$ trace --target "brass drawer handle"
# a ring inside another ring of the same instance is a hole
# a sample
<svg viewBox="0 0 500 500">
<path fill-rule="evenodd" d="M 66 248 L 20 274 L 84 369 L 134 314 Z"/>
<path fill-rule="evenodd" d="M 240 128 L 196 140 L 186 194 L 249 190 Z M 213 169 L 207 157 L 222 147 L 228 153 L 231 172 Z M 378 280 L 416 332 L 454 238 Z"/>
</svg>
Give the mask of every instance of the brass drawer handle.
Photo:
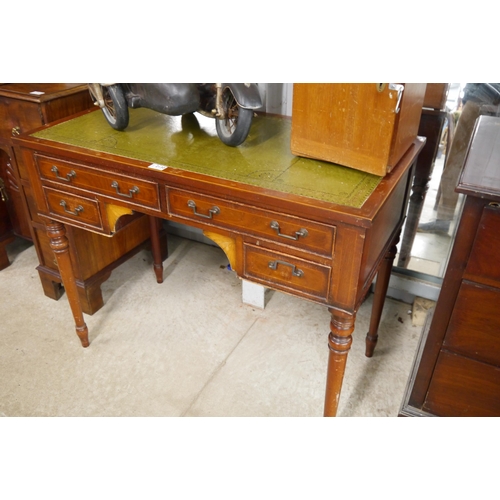
<svg viewBox="0 0 500 500">
<path fill-rule="evenodd" d="M 61 200 L 60 203 L 66 213 L 77 216 L 82 212 L 83 212 L 84 208 L 80 205 L 77 206 L 74 211 L 69 210 L 68 211 L 66 202 L 63 200 Z"/>
<path fill-rule="evenodd" d="M 123 196 L 121 197 L 133 198 L 133 195 L 139 193 L 139 188 L 136 186 L 134 186 L 130 189 L 128 194 L 120 192 L 119 186 L 117 181 L 113 181 L 111 185 L 111 187 L 115 188 L 116 191 L 118 195 Z"/>
<path fill-rule="evenodd" d="M 60 176 L 59 173 L 58 169 L 56 166 L 52 166 L 51 170 L 54 174 L 55 173 L 56 178 L 57 178 L 66 182 L 71 182 L 74 177 L 76 177 L 76 172 L 73 170 L 72 170 L 64 177 Z"/>
<path fill-rule="evenodd" d="M 203 214 L 196 211 L 197 207 L 195 202 L 191 200 L 190 199 L 187 203 L 188 207 L 192 209 L 194 214 L 198 216 L 203 218 L 212 219 L 214 214 L 215 215 L 216 215 L 220 213 L 220 211 L 219 207 L 215 206 L 214 206 L 208 211 L 208 215 Z"/>
<path fill-rule="evenodd" d="M 297 277 L 302 277 L 305 273 L 294 265 L 283 261 L 277 260 L 274 261 L 270 261 L 268 264 L 269 268 L 276 270 L 278 265 L 279 264 L 291 267 L 292 269 L 292 274 Z"/>
<path fill-rule="evenodd" d="M 284 234 L 281 233 L 279 223 L 276 221 L 271 221 L 270 226 L 273 229 L 277 232 L 278 236 L 289 239 L 297 241 L 300 237 L 305 237 L 308 235 L 308 231 L 306 229 L 302 228 L 299 230 L 295 232 L 295 236 L 291 236 Z"/>
</svg>

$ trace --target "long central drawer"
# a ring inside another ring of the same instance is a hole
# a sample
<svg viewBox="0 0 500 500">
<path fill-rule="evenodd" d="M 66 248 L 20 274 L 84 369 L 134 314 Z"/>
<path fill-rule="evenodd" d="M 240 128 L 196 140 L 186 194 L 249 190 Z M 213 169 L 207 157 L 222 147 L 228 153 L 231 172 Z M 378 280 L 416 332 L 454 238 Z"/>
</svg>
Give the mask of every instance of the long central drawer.
<svg viewBox="0 0 500 500">
<path fill-rule="evenodd" d="M 167 189 L 168 212 L 172 215 L 211 226 L 222 227 L 265 238 L 328 257 L 332 256 L 335 238 L 336 228 L 315 222 L 270 211 L 265 211 L 238 203 L 196 193 L 177 189 Z"/>
</svg>

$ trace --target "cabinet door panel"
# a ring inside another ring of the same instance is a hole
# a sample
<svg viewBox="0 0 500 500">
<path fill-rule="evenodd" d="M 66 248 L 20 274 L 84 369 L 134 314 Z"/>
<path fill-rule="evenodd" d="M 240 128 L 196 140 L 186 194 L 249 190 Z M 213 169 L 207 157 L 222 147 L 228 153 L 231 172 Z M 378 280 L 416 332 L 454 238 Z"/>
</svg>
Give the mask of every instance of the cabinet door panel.
<svg viewBox="0 0 500 500">
<path fill-rule="evenodd" d="M 468 261 L 464 277 L 476 281 L 494 286 L 500 286 L 500 265 L 492 265 L 492 263 L 498 263 L 498 256 L 500 245 L 500 207 L 493 205 L 485 207 L 481 218 L 471 254 Z"/>
<path fill-rule="evenodd" d="M 447 417 L 456 416 L 500 416 L 500 369 L 457 355 L 445 352 L 441 352 L 436 366 L 423 409 L 435 415 Z"/>
<path fill-rule="evenodd" d="M 462 283 L 444 341 L 446 348 L 481 361 L 500 366 L 500 316 L 499 312 L 500 302 L 500 290 L 469 283 Z"/>
</svg>

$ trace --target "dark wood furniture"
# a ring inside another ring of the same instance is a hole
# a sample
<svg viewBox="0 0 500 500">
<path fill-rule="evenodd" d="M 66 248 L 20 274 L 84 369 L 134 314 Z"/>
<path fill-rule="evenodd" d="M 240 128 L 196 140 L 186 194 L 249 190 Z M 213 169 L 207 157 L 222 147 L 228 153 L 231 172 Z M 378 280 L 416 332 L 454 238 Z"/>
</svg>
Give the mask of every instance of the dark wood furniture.
<svg viewBox="0 0 500 500">
<path fill-rule="evenodd" d="M 454 245 L 434 314 L 429 317 L 424 330 L 405 398 L 400 412 L 401 416 L 500 416 L 500 317 L 498 313 L 500 304 L 500 270 L 498 255 L 500 240 L 500 117 L 481 116 L 477 122 L 457 191 L 467 195 Z"/>
<path fill-rule="evenodd" d="M 88 333 L 75 288 L 66 234 L 69 227 L 77 227 L 100 234 L 113 234 L 114 222 L 110 217 L 110 206 L 117 206 L 200 228 L 224 250 L 233 269 L 239 277 L 325 305 L 331 312 L 325 415 L 335 415 L 357 311 L 378 271 L 372 322 L 367 337 L 367 356 L 372 354 L 395 251 L 395 246 L 404 218 L 413 166 L 424 141 L 418 138 L 388 176 L 383 178 L 349 168 L 293 156 L 290 151 L 290 120 L 276 117 L 255 117 L 248 140 L 238 148 L 226 147 L 216 136 L 214 121 L 200 116 L 170 117 L 144 109 L 132 110 L 130 125 L 126 131 L 118 132 L 109 127 L 101 113 L 91 112 L 15 140 L 22 153 L 22 160 L 31 181 L 39 218 L 45 222 L 51 246 L 57 258 L 75 320 L 77 333 L 83 346 L 89 346 Z"/>
<path fill-rule="evenodd" d="M 5 248 L 15 235 L 34 242 L 40 263 L 37 268 L 45 296 L 58 300 L 63 292 L 61 276 L 47 237 L 43 221 L 38 216 L 27 171 L 18 157 L 13 138 L 23 133 L 94 107 L 86 84 L 25 84 L 0 84 L 0 182 L 5 186 L 0 203 L 0 269 L 9 264 Z M 100 285 L 108 278 L 115 267 L 149 244 L 150 225 L 157 231 L 157 223 L 142 215 L 130 218 L 113 239 L 69 226 L 67 234 L 75 278 L 82 307 L 85 313 L 92 314 L 102 307 L 103 301 Z M 166 256 L 166 235 L 161 235 L 160 240 L 162 257 Z"/>
</svg>

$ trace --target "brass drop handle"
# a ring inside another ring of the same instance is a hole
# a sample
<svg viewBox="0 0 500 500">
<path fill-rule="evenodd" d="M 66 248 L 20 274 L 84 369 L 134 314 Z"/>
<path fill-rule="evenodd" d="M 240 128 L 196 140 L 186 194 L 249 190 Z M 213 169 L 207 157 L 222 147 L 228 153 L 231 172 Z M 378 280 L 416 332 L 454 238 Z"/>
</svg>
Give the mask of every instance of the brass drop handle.
<svg viewBox="0 0 500 500">
<path fill-rule="evenodd" d="M 77 216 L 82 212 L 83 212 L 84 208 L 80 205 L 77 206 L 74 211 L 69 210 L 68 211 L 67 204 L 64 200 L 61 200 L 60 203 L 66 213 Z"/>
<path fill-rule="evenodd" d="M 55 173 L 56 178 L 57 178 L 66 182 L 71 182 L 74 177 L 76 177 L 76 172 L 73 170 L 70 171 L 66 176 L 67 177 L 60 176 L 59 173 L 58 169 L 56 166 L 52 166 L 51 171 L 51 172 Z"/>
<path fill-rule="evenodd" d="M 269 268 L 276 270 L 278 265 L 279 264 L 291 267 L 292 269 L 292 274 L 297 277 L 302 277 L 304 274 L 304 272 L 296 267 L 295 265 L 285 262 L 285 261 L 276 260 L 274 261 L 270 261 L 268 264 Z"/>
<path fill-rule="evenodd" d="M 208 215 L 203 214 L 198 212 L 197 211 L 196 203 L 190 199 L 187 203 L 188 207 L 192 209 L 195 215 L 203 218 L 212 219 L 214 214 L 215 215 L 220 214 L 220 210 L 218 206 L 214 206 L 208 211 Z"/>
<path fill-rule="evenodd" d="M 305 237 L 308 235 L 308 231 L 306 229 L 302 228 L 299 230 L 295 232 L 295 236 L 286 235 L 281 233 L 279 223 L 276 221 L 271 221 L 270 226 L 273 229 L 277 232 L 278 236 L 289 239 L 297 241 L 300 237 Z"/>
<path fill-rule="evenodd" d="M 129 188 L 129 194 L 120 192 L 120 189 L 117 181 L 113 181 L 110 186 L 116 189 L 117 194 L 123 197 L 129 198 L 133 198 L 133 195 L 139 193 L 139 189 L 137 186 L 133 186 L 130 190 Z"/>
<path fill-rule="evenodd" d="M 0 178 L 0 197 L 3 202 L 7 202 L 9 198 L 7 192 L 5 184 L 2 178 Z"/>
<path fill-rule="evenodd" d="M 16 136 L 20 135 L 21 131 L 20 127 L 18 126 L 14 127 L 13 127 L 11 132 L 12 134 L 12 136 Z"/>
</svg>

